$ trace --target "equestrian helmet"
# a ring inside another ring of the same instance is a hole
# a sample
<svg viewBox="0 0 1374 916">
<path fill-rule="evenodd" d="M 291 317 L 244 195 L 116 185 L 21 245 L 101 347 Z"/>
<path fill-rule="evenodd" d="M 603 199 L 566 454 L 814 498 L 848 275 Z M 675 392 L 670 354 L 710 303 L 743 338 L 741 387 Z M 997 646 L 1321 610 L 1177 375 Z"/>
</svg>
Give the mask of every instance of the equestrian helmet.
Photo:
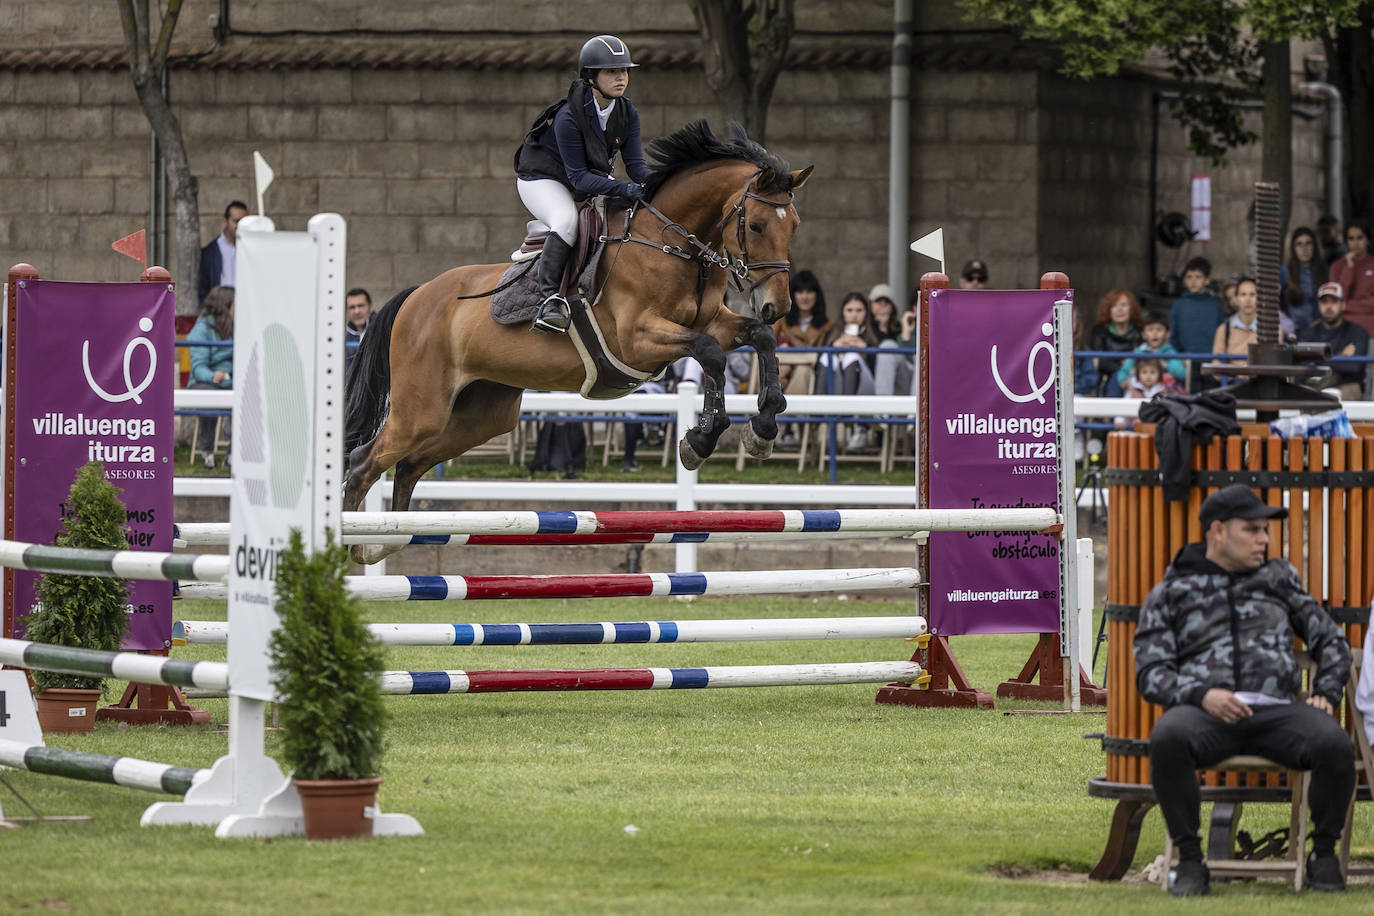
<svg viewBox="0 0 1374 916">
<path fill-rule="evenodd" d="M 622 40 L 613 35 L 603 34 L 592 38 L 585 42 L 579 54 L 578 66 L 580 71 L 638 67 L 632 60 L 628 48 Z"/>
</svg>

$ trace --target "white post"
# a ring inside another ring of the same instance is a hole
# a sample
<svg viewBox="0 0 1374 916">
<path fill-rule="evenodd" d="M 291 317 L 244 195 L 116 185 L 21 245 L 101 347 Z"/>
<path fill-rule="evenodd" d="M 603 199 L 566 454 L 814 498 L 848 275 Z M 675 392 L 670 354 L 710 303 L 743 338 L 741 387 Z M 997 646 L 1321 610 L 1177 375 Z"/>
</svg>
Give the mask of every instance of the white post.
<svg viewBox="0 0 1374 916">
<path fill-rule="evenodd" d="M 215 763 L 210 778 L 188 791 L 184 802 L 154 804 L 143 814 L 143 824 L 217 824 L 217 837 L 268 836 L 304 832 L 296 789 L 264 749 L 265 704 L 276 699 L 268 647 L 276 625 L 274 576 L 276 559 L 294 529 L 300 529 L 308 551 L 322 548 L 327 530 L 339 535 L 343 412 L 342 341 L 346 232 L 342 216 L 322 213 L 311 219 L 308 233 L 277 232 L 268 218 L 248 216 L 240 222 L 237 246 L 233 468 L 230 545 L 229 616 L 230 721 L 228 754 Z M 375 834 L 422 833 L 413 817 L 376 814 Z"/>
<path fill-rule="evenodd" d="M 677 388 L 677 432 L 680 440 L 696 423 L 696 403 L 698 396 L 697 386 L 690 382 L 683 382 Z M 696 508 L 695 489 L 698 479 L 698 471 L 683 468 L 680 458 L 676 461 L 676 510 L 690 510 Z M 693 543 L 676 543 L 675 548 L 675 570 L 680 573 L 697 571 L 697 545 Z"/>
<path fill-rule="evenodd" d="M 1093 614 L 1095 607 L 1094 584 L 1094 563 L 1093 542 L 1091 538 L 1079 538 L 1077 544 L 1078 596 L 1078 616 L 1075 631 L 1075 648 L 1077 663 L 1091 681 L 1093 672 L 1089 670 L 1093 653 Z M 1079 701 L 1080 688 L 1078 677 L 1074 678 L 1074 694 L 1075 704 Z"/>
<path fill-rule="evenodd" d="M 1079 650 L 1077 633 L 1079 575 L 1078 568 L 1077 508 L 1075 498 L 1074 464 L 1071 459 L 1074 428 L 1072 369 L 1073 312 L 1071 300 L 1056 301 L 1054 308 L 1055 338 L 1057 346 L 1057 382 L 1056 387 L 1059 503 L 1063 526 L 1059 543 L 1060 589 L 1060 635 L 1065 683 L 1065 708 L 1077 712 L 1080 708 L 1079 667 Z"/>
</svg>

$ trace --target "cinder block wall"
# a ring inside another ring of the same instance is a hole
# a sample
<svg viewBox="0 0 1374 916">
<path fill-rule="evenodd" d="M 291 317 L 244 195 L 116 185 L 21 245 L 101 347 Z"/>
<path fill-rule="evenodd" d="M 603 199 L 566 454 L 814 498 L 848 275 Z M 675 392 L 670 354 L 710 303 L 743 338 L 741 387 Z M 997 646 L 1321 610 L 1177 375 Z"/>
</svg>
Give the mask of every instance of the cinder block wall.
<svg viewBox="0 0 1374 916">
<path fill-rule="evenodd" d="M 201 68 L 191 64 L 172 71 L 172 95 L 199 183 L 203 242 L 215 235 L 224 205 L 233 197 L 252 202 L 252 152 L 259 149 L 277 171 L 265 207 L 281 228 L 300 229 L 314 212 L 336 209 L 349 219 L 349 280 L 381 298 L 457 264 L 504 259 L 519 240 L 526 216 L 515 193 L 510 157 L 525 128 L 542 106 L 564 92 L 573 73 L 541 65 L 530 69 Z M 913 74 L 910 238 L 944 226 L 951 274 L 975 255 L 989 263 L 994 287 L 1034 287 L 1045 269 L 1065 269 L 1090 303 L 1112 286 L 1145 282 L 1150 87 L 1120 79 L 1081 83 L 1027 71 L 922 69 Z M 33 262 L 45 276 L 68 279 L 133 279 L 137 266 L 109 250 L 109 243 L 149 222 L 149 130 L 125 69 L 68 69 L 54 62 L 0 69 L 0 262 Z M 814 67 L 783 72 L 770 107 L 767 145 L 797 167 L 815 164 L 816 175 L 797 200 L 803 223 L 792 250 L 794 265 L 817 272 L 831 300 L 886 279 L 890 76 L 885 68 Z M 234 28 L 264 32 L 326 28 L 441 30 L 430 40 L 483 49 L 528 33 L 530 48 L 577 47 L 583 36 L 565 31 L 566 22 L 642 35 L 645 42 L 698 43 L 688 4 L 675 0 L 631 4 L 611 15 L 596 3 L 370 3 L 341 0 L 322 7 L 283 0 L 235 0 L 230 7 Z M 1258 169 L 1258 148 L 1237 151 L 1223 170 L 1187 155 L 1181 132 L 1167 116 L 1161 122 L 1160 207 L 1187 210 L 1188 179 L 1195 170 L 1214 175 L 1213 243 L 1194 246 L 1226 273 L 1244 266 L 1250 188 Z M 120 31 L 113 4 L 68 0 L 8 0 L 0 5 L 0 51 L 115 47 Z M 703 116 L 724 128 L 701 71 L 643 69 L 630 86 L 648 138 Z M 887 0 L 857 0 L 852 4 L 801 5 L 797 27 L 825 47 L 885 46 L 892 13 Z M 1322 121 L 1295 120 L 1296 221 L 1314 221 L 1319 212 Z M 210 48 L 216 0 L 190 0 L 177 33 L 179 48 Z M 938 11 L 921 11 L 917 30 L 949 25 Z M 913 282 L 934 263 L 912 255 L 907 269 Z M 269 39 L 234 36 L 231 48 Z M 1174 254 L 1160 248 L 1161 270 Z"/>
</svg>

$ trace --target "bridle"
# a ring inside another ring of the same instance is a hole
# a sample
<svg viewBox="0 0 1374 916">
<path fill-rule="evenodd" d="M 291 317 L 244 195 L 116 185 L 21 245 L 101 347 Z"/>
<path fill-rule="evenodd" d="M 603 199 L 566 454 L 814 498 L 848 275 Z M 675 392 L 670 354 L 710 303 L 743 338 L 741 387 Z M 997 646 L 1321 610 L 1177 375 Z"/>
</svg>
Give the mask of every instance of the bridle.
<svg viewBox="0 0 1374 916">
<path fill-rule="evenodd" d="M 695 325 L 712 270 L 719 268 L 726 272 L 728 284 L 737 292 L 750 297 L 760 285 L 780 273 L 790 273 L 790 260 L 772 260 L 750 261 L 747 249 L 745 204 L 748 199 L 754 199 L 776 207 L 791 206 L 794 196 L 789 190 L 786 204 L 762 196 L 750 190 L 750 186 L 764 169 L 760 168 L 747 179 L 735 204 L 713 228 L 713 232 L 722 232 L 721 250 L 717 251 L 647 201 L 634 202 L 626 212 L 624 230 L 620 236 L 601 235 L 600 242 L 633 242 L 655 248 L 669 255 L 697 263 L 699 268 L 696 301 L 697 312 L 689 326 Z M 658 242 L 632 235 L 630 222 L 639 208 L 646 209 L 663 223 Z M 733 255 L 725 249 L 723 231 L 727 223 L 737 216 L 737 237 L 739 255 Z M 672 244 L 669 240 L 670 232 L 682 236 L 683 245 Z M 759 279 L 753 279 L 753 271 L 770 268 L 769 272 Z"/>
</svg>

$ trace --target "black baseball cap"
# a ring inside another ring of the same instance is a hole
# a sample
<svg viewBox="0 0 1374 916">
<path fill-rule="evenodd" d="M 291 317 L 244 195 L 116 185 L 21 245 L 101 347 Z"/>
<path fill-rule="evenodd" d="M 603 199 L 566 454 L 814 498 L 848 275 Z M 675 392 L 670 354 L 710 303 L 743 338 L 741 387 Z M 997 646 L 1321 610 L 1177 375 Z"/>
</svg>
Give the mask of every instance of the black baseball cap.
<svg viewBox="0 0 1374 916">
<path fill-rule="evenodd" d="M 1237 483 L 1223 488 L 1207 497 L 1202 504 L 1199 513 L 1199 519 L 1205 531 L 1213 521 L 1225 521 L 1233 519 L 1272 519 L 1281 518 L 1287 514 L 1287 509 L 1281 506 L 1271 506 L 1261 501 L 1253 489 L 1246 485 Z"/>
</svg>

